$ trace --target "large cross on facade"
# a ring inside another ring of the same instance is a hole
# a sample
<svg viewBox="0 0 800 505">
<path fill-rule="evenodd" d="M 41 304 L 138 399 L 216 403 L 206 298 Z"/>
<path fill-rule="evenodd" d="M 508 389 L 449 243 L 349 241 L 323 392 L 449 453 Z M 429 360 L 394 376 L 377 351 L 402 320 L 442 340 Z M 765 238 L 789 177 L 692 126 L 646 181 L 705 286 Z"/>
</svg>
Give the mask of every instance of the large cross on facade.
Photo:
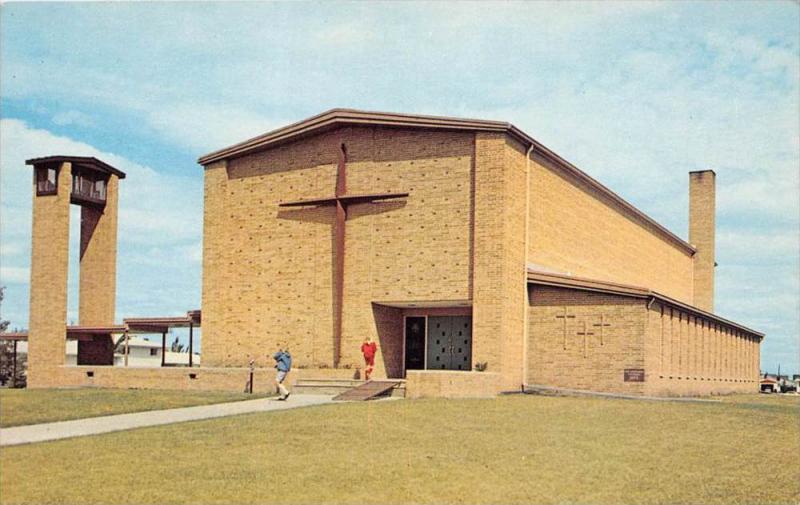
<svg viewBox="0 0 800 505">
<path fill-rule="evenodd" d="M 348 205 L 373 202 L 383 200 L 407 197 L 409 193 L 347 194 L 347 156 L 346 145 L 342 143 L 339 149 L 335 192 L 332 197 L 294 201 L 281 203 L 280 207 L 323 206 L 334 206 L 336 211 L 333 227 L 333 259 L 334 263 L 333 267 L 334 343 L 334 353 L 333 357 L 334 367 L 338 367 L 341 353 L 344 276 L 345 238 Z"/>
</svg>

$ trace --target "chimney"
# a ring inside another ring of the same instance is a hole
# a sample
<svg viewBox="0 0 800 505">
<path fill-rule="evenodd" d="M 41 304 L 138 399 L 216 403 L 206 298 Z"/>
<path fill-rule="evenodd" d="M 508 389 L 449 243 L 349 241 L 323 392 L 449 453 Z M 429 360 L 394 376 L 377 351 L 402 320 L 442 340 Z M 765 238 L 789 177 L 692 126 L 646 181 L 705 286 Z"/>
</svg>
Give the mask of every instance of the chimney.
<svg viewBox="0 0 800 505">
<path fill-rule="evenodd" d="M 689 200 L 689 242 L 697 249 L 693 259 L 693 303 L 696 307 L 709 312 L 713 312 L 714 304 L 715 233 L 715 181 L 716 175 L 714 170 L 690 171 Z"/>
</svg>

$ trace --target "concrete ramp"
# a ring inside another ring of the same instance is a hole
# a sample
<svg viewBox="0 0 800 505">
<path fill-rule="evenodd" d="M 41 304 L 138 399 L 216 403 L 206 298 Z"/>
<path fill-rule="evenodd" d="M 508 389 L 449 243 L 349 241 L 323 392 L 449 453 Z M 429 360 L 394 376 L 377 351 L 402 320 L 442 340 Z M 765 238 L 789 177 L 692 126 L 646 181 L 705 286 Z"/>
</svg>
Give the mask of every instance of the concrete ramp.
<svg viewBox="0 0 800 505">
<path fill-rule="evenodd" d="M 400 381 L 382 380 L 372 380 L 346 391 L 333 398 L 334 401 L 363 401 L 372 399 L 385 394 L 400 384 Z"/>
</svg>

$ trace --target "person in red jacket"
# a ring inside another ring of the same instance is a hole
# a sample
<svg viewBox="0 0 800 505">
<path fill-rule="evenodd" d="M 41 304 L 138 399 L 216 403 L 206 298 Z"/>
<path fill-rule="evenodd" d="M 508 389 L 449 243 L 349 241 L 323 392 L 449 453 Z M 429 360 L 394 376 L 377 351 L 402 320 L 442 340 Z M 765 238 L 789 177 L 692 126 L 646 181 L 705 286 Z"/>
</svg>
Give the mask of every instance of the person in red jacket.
<svg viewBox="0 0 800 505">
<path fill-rule="evenodd" d="M 361 351 L 364 357 L 366 366 L 365 371 L 365 379 L 369 380 L 372 372 L 374 368 L 374 361 L 377 350 L 377 346 L 375 342 L 372 341 L 371 337 L 367 337 L 361 347 Z"/>
</svg>

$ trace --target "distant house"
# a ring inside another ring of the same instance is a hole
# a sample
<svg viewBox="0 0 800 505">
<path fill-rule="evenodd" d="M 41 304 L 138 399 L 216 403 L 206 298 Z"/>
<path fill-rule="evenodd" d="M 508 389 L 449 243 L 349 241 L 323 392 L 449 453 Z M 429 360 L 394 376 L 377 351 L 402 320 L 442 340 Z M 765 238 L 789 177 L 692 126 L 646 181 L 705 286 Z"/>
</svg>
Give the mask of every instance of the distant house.
<svg viewBox="0 0 800 505">
<path fill-rule="evenodd" d="M 777 379 L 770 377 L 765 377 L 760 380 L 760 391 L 763 393 L 776 393 L 780 392 L 780 385 Z"/>
<path fill-rule="evenodd" d="M 154 342 L 142 337 L 134 336 L 130 336 L 128 343 L 128 367 L 137 367 L 156 368 L 161 366 L 162 360 L 162 348 L 160 342 Z M 175 352 L 167 350 L 165 356 L 165 365 L 179 365 L 188 366 L 189 362 L 189 352 Z M 124 345 L 120 345 L 114 355 L 114 366 L 125 366 Z M 193 365 L 200 365 L 200 354 L 194 353 L 192 359 Z"/>
</svg>

